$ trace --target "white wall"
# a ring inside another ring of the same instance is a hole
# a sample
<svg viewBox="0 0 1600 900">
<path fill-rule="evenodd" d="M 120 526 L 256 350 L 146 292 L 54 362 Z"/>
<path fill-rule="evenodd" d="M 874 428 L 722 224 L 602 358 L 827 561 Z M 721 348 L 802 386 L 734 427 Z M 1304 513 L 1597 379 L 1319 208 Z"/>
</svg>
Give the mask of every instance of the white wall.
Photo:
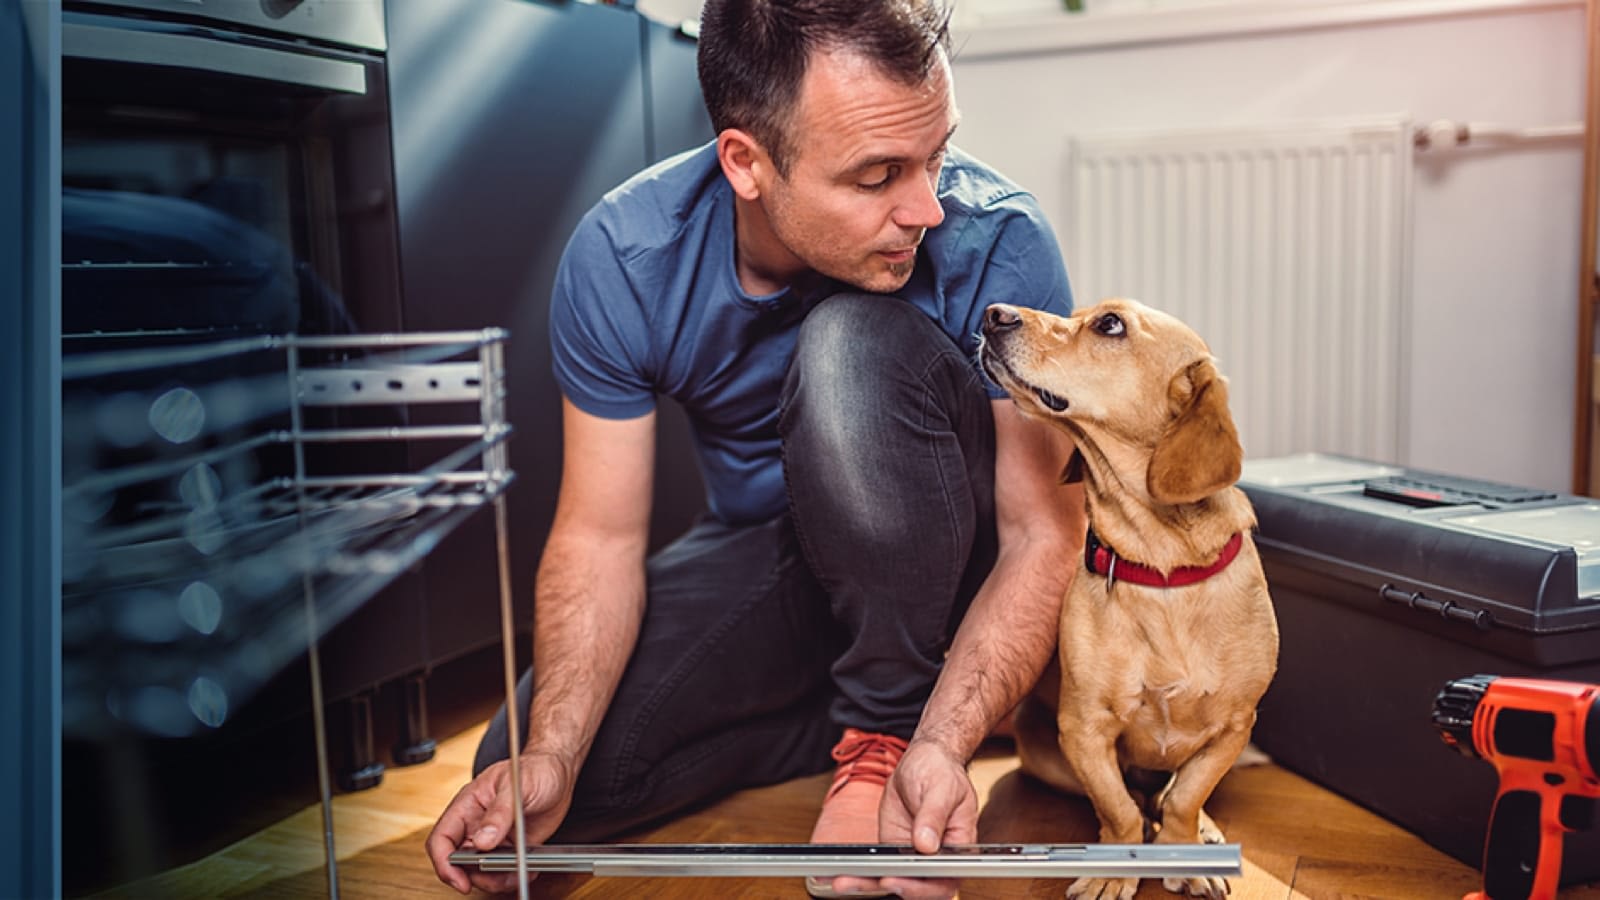
<svg viewBox="0 0 1600 900">
<path fill-rule="evenodd" d="M 1067 139 L 1074 134 L 1407 114 L 1420 123 L 1440 118 L 1533 127 L 1582 122 L 1585 98 L 1584 11 L 1579 2 L 1368 2 L 1379 16 L 1347 15 L 1362 5 L 1345 1 L 1333 15 L 1311 15 L 1263 29 L 1186 26 L 1230 21 L 1219 6 L 1210 20 L 1166 17 L 1187 32 L 1214 32 L 1201 38 L 1162 34 L 1162 13 L 1114 17 L 1051 15 L 1006 27 L 1003 19 L 976 22 L 957 32 L 956 91 L 964 118 L 956 142 L 1034 191 L 1059 229 L 1066 217 L 1063 184 Z M 1581 140 L 1533 147 L 1419 155 L 1415 181 L 1409 383 L 1394 385 L 1411 412 L 1401 463 L 1553 489 L 1570 488 L 1581 224 Z M 1284 0 L 1272 10 L 1318 13 L 1314 4 Z"/>
</svg>

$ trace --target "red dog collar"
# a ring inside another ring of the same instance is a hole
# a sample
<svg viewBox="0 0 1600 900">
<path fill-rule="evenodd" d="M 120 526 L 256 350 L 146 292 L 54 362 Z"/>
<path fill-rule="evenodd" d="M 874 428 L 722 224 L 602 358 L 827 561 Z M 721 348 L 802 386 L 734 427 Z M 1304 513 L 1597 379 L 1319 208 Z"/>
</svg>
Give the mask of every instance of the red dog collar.
<svg viewBox="0 0 1600 900">
<path fill-rule="evenodd" d="M 1179 567 L 1164 575 L 1157 569 L 1127 560 L 1099 539 L 1091 527 L 1086 534 L 1085 549 L 1085 567 L 1093 574 L 1106 576 L 1108 589 L 1117 579 L 1145 586 L 1165 588 L 1183 586 L 1203 581 L 1226 567 L 1238 554 L 1242 546 L 1242 532 L 1235 533 L 1223 548 L 1216 560 L 1206 566 Z"/>
</svg>

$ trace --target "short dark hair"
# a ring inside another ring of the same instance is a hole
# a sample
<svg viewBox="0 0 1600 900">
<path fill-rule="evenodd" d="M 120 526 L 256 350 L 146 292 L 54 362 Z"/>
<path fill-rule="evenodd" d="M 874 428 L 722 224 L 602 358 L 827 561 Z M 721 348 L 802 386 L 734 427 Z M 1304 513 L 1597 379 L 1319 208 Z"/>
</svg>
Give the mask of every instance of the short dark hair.
<svg viewBox="0 0 1600 900">
<path fill-rule="evenodd" d="M 876 63 L 884 74 L 912 86 L 923 83 L 937 65 L 940 51 L 949 56 L 949 12 L 943 0 L 706 0 L 701 15 L 697 64 L 703 97 L 715 131 L 738 128 L 749 132 L 766 150 L 780 173 L 786 175 L 795 152 L 788 126 L 793 117 L 810 55 L 817 50 L 850 50 Z"/>
</svg>

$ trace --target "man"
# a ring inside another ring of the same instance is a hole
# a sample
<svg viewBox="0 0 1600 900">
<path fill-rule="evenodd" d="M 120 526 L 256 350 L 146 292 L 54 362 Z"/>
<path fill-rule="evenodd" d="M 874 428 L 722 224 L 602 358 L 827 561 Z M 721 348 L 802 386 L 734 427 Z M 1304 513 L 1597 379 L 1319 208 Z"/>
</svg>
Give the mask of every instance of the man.
<svg viewBox="0 0 1600 900">
<path fill-rule="evenodd" d="M 947 12 L 928 0 L 709 0 L 702 14 L 698 72 L 717 140 L 645 171 L 603 198 L 574 232 L 557 275 L 550 318 L 556 373 L 564 395 L 564 465 L 558 507 L 537 575 L 534 664 L 518 688 L 528 712 L 519 764 L 529 841 L 594 841 L 732 790 L 820 771 L 833 751 L 836 775 L 812 836 L 813 842 L 912 842 L 921 851 L 976 839 L 976 796 L 964 767 L 983 739 L 1037 677 L 1052 652 L 1060 604 L 1084 530 L 1081 490 L 1058 484 L 1070 448 L 1055 430 L 1025 420 L 972 363 L 982 309 L 999 300 L 1067 313 L 1072 302 L 1055 240 L 1031 196 L 948 144 L 957 122 L 948 58 Z M 451 850 L 500 844 L 514 827 L 504 708 L 480 746 L 475 778 L 443 813 L 427 844 L 440 878 L 460 890 L 511 888 L 510 876 L 470 874 L 447 864 Z M 693 425 L 711 513 L 680 539 L 646 560 L 657 394 L 682 402 Z M 846 878 L 807 882 L 813 895 L 889 890 L 911 897 L 949 897 L 952 883 Z"/>
</svg>

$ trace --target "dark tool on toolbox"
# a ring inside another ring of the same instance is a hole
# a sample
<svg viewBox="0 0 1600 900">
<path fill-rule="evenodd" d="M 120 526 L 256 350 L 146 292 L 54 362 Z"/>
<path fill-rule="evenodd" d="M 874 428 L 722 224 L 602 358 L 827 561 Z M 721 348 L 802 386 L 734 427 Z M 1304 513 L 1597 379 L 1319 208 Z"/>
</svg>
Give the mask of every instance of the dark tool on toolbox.
<svg viewBox="0 0 1600 900">
<path fill-rule="evenodd" d="M 1483 758 L 1495 766 L 1500 778 L 1483 853 L 1483 891 L 1467 895 L 1467 900 L 1540 900 L 1556 896 L 1565 833 L 1592 828 L 1600 790 L 1600 685 L 1551 680 L 1478 675 L 1447 682 L 1434 700 L 1433 721 L 1443 741 L 1465 755 Z"/>
</svg>

